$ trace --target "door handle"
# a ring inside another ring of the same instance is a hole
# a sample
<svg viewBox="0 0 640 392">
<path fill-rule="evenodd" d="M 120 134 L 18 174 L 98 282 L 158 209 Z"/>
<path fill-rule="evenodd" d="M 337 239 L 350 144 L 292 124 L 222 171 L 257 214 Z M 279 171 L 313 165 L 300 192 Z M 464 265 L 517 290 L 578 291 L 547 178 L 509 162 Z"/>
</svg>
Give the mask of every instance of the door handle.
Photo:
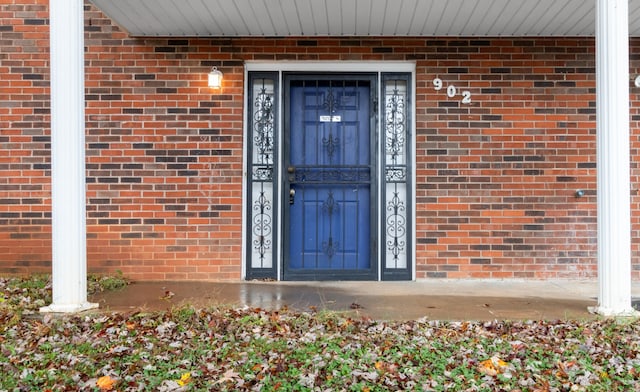
<svg viewBox="0 0 640 392">
<path fill-rule="evenodd" d="M 289 192 L 289 204 L 292 205 L 294 204 L 295 194 L 295 189 L 291 188 Z"/>
</svg>

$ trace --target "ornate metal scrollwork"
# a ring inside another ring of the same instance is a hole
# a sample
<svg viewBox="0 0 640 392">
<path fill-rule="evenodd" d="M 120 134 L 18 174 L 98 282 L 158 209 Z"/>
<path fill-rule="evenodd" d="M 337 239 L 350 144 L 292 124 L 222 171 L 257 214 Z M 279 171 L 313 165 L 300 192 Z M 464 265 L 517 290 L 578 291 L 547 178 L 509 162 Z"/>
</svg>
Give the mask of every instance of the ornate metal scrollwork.
<svg viewBox="0 0 640 392">
<path fill-rule="evenodd" d="M 336 149 L 339 145 L 340 141 L 340 139 L 334 136 L 332 132 L 330 132 L 329 137 L 330 138 L 323 138 L 322 142 L 324 147 L 326 148 L 327 154 L 330 160 L 330 162 L 333 158 Z"/>
<path fill-rule="evenodd" d="M 335 113 L 339 106 L 337 99 L 333 93 L 333 89 L 330 87 L 323 103 L 323 107 L 328 110 L 329 114 Z"/>
<path fill-rule="evenodd" d="M 339 207 L 339 206 L 335 201 L 333 194 L 333 192 L 329 192 L 327 199 L 323 202 L 322 208 L 324 212 L 325 212 L 329 215 L 329 219 L 331 219 L 333 214 L 338 211 Z"/>
<path fill-rule="evenodd" d="M 269 199 L 265 196 L 265 192 L 263 190 L 254 202 L 253 209 L 256 213 L 253 217 L 252 231 L 254 236 L 253 243 L 254 248 L 258 253 L 260 260 L 264 261 L 267 253 L 271 248 L 272 244 L 271 237 L 272 230 L 271 203 Z"/>
<path fill-rule="evenodd" d="M 309 183 L 314 182 L 330 181 L 337 182 L 367 182 L 371 180 L 370 168 L 362 168 L 326 169 L 310 169 L 298 168 L 295 173 L 295 181 L 300 182 L 305 182 Z"/>
<path fill-rule="evenodd" d="M 397 263 L 400 259 L 400 255 L 405 249 L 406 243 L 405 239 L 406 233 L 406 219 L 405 212 L 406 208 L 404 203 L 399 196 L 399 192 L 394 192 L 393 197 L 387 204 L 386 210 L 389 212 L 386 219 L 387 233 L 387 248 L 393 256 L 393 260 Z"/>
<path fill-rule="evenodd" d="M 273 102 L 272 95 L 268 93 L 266 88 L 262 87 L 257 95 L 255 99 L 254 124 L 254 135 L 253 140 L 254 144 L 257 148 L 261 163 L 273 163 L 274 135 L 274 125 Z"/>
<path fill-rule="evenodd" d="M 406 116 L 405 111 L 405 97 L 403 93 L 402 95 L 396 87 L 392 94 L 387 97 L 386 105 L 385 118 L 386 142 L 385 141 L 386 152 L 395 161 L 397 157 L 403 153 L 405 142 L 406 127 L 405 120 Z"/>
<path fill-rule="evenodd" d="M 407 177 L 407 171 L 405 167 L 395 167 L 387 166 L 385 170 L 385 180 L 388 182 L 402 182 L 406 181 Z"/>
<path fill-rule="evenodd" d="M 334 242 L 332 237 L 330 236 L 328 240 L 329 241 L 324 241 L 322 244 L 323 251 L 327 256 L 330 260 L 335 255 L 339 248 L 339 244 L 338 242 Z"/>
<path fill-rule="evenodd" d="M 323 251 L 327 256 L 330 259 L 335 255 L 339 248 L 339 242 L 333 240 L 332 231 L 332 222 L 334 213 L 339 210 L 339 205 L 335 201 L 333 194 L 334 193 L 330 191 L 327 198 L 323 203 L 322 208 L 325 213 L 327 213 L 329 221 L 329 237 L 327 241 L 323 241 L 322 245 Z"/>
<path fill-rule="evenodd" d="M 273 178 L 273 167 L 269 166 L 255 166 L 257 167 L 253 167 L 253 171 L 252 178 L 255 181 L 271 181 Z"/>
<path fill-rule="evenodd" d="M 274 115 L 274 83 L 272 79 L 254 79 L 252 89 L 254 91 L 252 121 L 250 126 L 251 136 L 250 140 L 252 144 L 251 150 L 253 155 L 250 170 L 252 202 L 251 206 L 252 212 L 250 232 L 251 236 L 251 246 L 253 247 L 251 263 L 251 268 L 270 268 L 273 263 L 273 209 L 272 205 L 274 198 L 272 183 L 274 179 L 274 171 L 275 131 L 274 126 L 275 122 Z"/>
<path fill-rule="evenodd" d="M 330 161 L 333 159 L 336 150 L 340 142 L 339 138 L 335 137 L 331 129 L 330 128 L 329 136 L 322 139 L 322 143 L 326 150 L 327 155 Z M 323 103 L 323 108 L 327 110 L 331 114 L 335 113 L 339 107 L 339 104 L 337 99 L 333 92 L 333 90 L 330 86 L 327 94 Z"/>
<path fill-rule="evenodd" d="M 385 136 L 385 148 L 386 162 L 384 170 L 385 185 L 387 189 L 386 211 L 385 224 L 386 268 L 393 269 L 402 269 L 407 268 L 408 261 L 407 250 L 409 240 L 407 236 L 407 224 L 408 214 L 407 197 L 409 169 L 407 163 L 408 124 L 407 101 L 408 79 L 388 79 L 384 88 L 385 94 L 384 100 L 385 104 L 384 124 Z"/>
</svg>

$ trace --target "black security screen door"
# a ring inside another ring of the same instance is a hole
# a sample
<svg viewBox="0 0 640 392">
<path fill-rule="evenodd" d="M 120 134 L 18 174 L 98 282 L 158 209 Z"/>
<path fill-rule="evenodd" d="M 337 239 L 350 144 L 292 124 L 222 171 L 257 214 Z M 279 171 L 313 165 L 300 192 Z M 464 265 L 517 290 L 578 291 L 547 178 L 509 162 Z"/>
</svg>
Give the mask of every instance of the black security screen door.
<svg viewBox="0 0 640 392">
<path fill-rule="evenodd" d="M 284 189 L 285 235 L 284 248 L 285 252 L 284 279 L 371 279 L 377 276 L 375 214 L 372 209 L 375 204 L 375 157 L 373 125 L 375 81 L 373 77 L 354 76 L 328 77 L 290 75 L 285 80 L 288 93 L 285 98 L 286 111 L 285 136 Z"/>
</svg>

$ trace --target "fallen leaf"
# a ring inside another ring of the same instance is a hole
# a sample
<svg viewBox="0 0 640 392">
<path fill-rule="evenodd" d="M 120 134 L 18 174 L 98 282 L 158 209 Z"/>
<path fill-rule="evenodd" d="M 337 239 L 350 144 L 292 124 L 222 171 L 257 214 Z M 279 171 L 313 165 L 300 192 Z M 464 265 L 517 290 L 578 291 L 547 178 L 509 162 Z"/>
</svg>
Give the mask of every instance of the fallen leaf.
<svg viewBox="0 0 640 392">
<path fill-rule="evenodd" d="M 367 372 L 359 370 L 353 370 L 352 372 L 352 376 L 371 382 L 375 381 L 379 378 L 379 374 L 376 372 Z"/>
<path fill-rule="evenodd" d="M 496 356 L 490 358 L 481 362 L 478 367 L 478 370 L 482 373 L 493 377 L 494 376 L 505 373 L 509 370 L 509 364 Z"/>
<path fill-rule="evenodd" d="M 160 298 L 161 299 L 163 299 L 168 300 L 175 296 L 175 293 L 171 292 L 173 291 L 166 290 L 163 297 L 162 295 Z"/>
<path fill-rule="evenodd" d="M 484 374 L 492 377 L 497 375 L 498 373 L 497 369 L 495 367 L 490 359 L 483 361 L 478 365 L 478 371 Z"/>
<path fill-rule="evenodd" d="M 191 382 L 191 373 L 189 372 L 187 372 L 182 374 L 180 380 L 177 381 L 177 382 L 180 386 L 184 386 L 190 382 Z"/>
<path fill-rule="evenodd" d="M 105 376 L 99 377 L 96 383 L 97 386 L 103 391 L 109 391 L 113 389 L 117 381 L 109 376 Z"/>
<path fill-rule="evenodd" d="M 220 379 L 216 382 L 217 384 L 224 383 L 228 381 L 233 381 L 239 377 L 239 374 L 235 372 L 232 370 L 227 370 Z"/>
</svg>

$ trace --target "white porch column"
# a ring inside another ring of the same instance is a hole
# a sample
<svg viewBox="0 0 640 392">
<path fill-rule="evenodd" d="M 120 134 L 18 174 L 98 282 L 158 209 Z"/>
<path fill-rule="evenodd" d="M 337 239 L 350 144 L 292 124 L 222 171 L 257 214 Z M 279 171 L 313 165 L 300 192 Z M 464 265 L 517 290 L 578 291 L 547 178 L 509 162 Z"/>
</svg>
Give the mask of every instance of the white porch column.
<svg viewBox="0 0 640 392">
<path fill-rule="evenodd" d="M 84 5 L 82 0 L 50 0 L 51 119 L 51 166 L 52 188 L 52 280 L 53 300 L 51 305 L 41 308 L 41 312 L 75 312 L 97 307 L 97 304 L 87 303 L 86 262 L 86 198 L 85 175 L 84 60 Z"/>
<path fill-rule="evenodd" d="M 597 0 L 596 11 L 596 66 L 597 158 L 597 211 L 599 292 L 597 312 L 606 316 L 630 315 L 634 313 L 631 303 L 630 176 L 629 73 L 628 0 Z"/>
</svg>

